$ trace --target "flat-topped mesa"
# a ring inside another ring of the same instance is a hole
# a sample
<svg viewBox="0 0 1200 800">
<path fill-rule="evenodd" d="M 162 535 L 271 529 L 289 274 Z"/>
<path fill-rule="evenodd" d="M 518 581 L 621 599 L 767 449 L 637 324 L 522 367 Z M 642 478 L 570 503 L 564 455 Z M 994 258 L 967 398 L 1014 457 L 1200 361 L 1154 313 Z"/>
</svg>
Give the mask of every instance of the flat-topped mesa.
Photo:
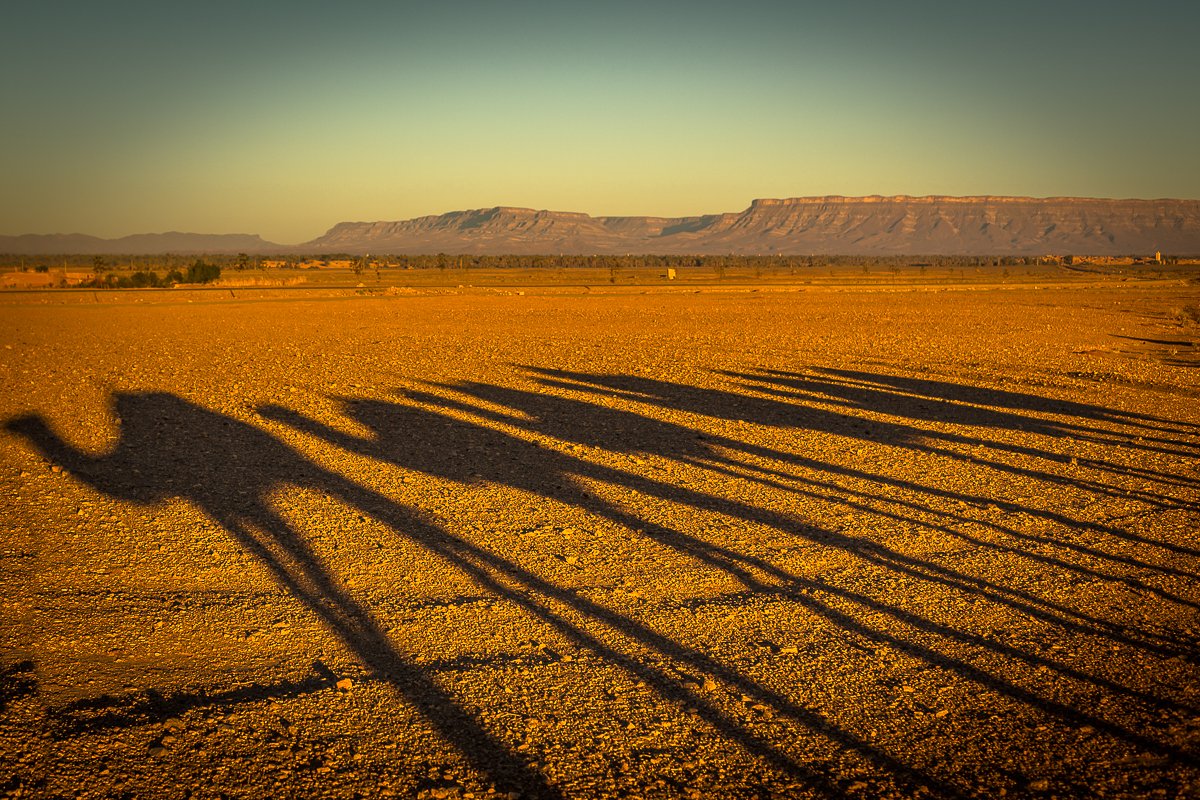
<svg viewBox="0 0 1200 800">
<path fill-rule="evenodd" d="M 296 249 L 318 252 L 545 254 L 645 254 L 912 255 L 1024 256 L 1049 254 L 1122 255 L 1158 252 L 1177 255 L 1200 254 L 1200 200 L 910 195 L 834 196 L 755 199 L 745 211 L 683 217 L 593 216 L 583 213 L 500 206 L 392 222 L 341 223 L 324 236 Z"/>
<path fill-rule="evenodd" d="M 1032 198 L 1011 198 L 984 196 L 955 197 L 951 196 L 920 196 L 898 195 L 887 196 L 879 195 L 856 196 L 827 195 L 785 198 L 762 198 L 753 200 L 748 210 L 754 210 L 764 208 L 805 206 L 875 204 L 890 204 L 894 203 L 913 204 L 954 203 L 974 204 L 1008 200 L 1032 200 Z"/>
<path fill-rule="evenodd" d="M 1141 199 L 1137 198 L 1101 198 L 1062 196 L 1047 197 L 986 195 L 972 196 L 927 195 L 923 196 L 897 195 L 886 196 L 882 195 L 854 196 L 827 195 L 786 198 L 763 198 L 752 200 L 749 210 L 774 207 L 865 204 L 952 205 L 995 205 L 1000 204 L 1043 205 L 1086 204 L 1100 206 L 1122 204 L 1195 203 L 1191 201 L 1168 198 Z"/>
<path fill-rule="evenodd" d="M 588 220 L 593 219 L 589 214 L 581 212 L 575 212 L 557 211 L 545 209 L 537 209 L 522 207 L 498 206 L 492 208 L 468 213 L 489 214 L 496 216 L 506 216 L 537 217 L 570 220 Z"/>
</svg>

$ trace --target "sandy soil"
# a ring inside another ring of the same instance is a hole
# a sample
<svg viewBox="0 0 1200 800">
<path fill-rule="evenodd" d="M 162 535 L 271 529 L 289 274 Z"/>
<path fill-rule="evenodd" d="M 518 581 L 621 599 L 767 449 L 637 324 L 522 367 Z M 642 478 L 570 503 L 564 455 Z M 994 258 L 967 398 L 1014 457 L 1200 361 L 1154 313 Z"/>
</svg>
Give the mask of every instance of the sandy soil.
<svg viewBox="0 0 1200 800">
<path fill-rule="evenodd" d="M 1199 331 L 1180 310 L 1200 303 L 1198 287 L 1114 286 L 945 292 L 825 291 L 493 296 L 479 293 L 247 301 L 217 294 L 166 303 L 114 292 L 103 304 L 39 304 L 36 296 L 0 297 L 0 514 L 0 791 L 10 796 L 215 797 L 1176 797 L 1200 794 L 1200 408 Z"/>
</svg>

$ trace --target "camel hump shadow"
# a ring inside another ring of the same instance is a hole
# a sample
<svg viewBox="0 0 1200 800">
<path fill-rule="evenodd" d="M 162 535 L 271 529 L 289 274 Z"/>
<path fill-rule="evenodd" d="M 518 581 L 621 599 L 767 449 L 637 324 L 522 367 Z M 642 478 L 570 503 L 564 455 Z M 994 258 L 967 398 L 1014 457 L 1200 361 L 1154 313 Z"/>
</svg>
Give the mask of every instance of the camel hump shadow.
<svg viewBox="0 0 1200 800">
<path fill-rule="evenodd" d="M 522 787 L 531 797 L 558 798 L 562 795 L 521 755 L 511 751 L 428 674 L 398 651 L 369 611 L 343 588 L 303 535 L 271 507 L 270 496 L 278 486 L 317 488 L 376 517 L 396 530 L 423 541 L 443 540 L 445 535 L 409 510 L 312 462 L 267 431 L 167 393 L 115 393 L 111 406 L 121 432 L 115 446 L 105 454 L 92 455 L 66 441 L 41 416 L 29 415 L 5 421 L 5 429 L 28 442 L 42 456 L 86 484 L 116 500 L 148 505 L 178 497 L 196 504 L 218 522 L 251 555 L 267 567 L 284 590 L 309 608 L 374 674 L 393 684 L 411 702 L 420 702 L 427 720 L 483 773 Z"/>
</svg>

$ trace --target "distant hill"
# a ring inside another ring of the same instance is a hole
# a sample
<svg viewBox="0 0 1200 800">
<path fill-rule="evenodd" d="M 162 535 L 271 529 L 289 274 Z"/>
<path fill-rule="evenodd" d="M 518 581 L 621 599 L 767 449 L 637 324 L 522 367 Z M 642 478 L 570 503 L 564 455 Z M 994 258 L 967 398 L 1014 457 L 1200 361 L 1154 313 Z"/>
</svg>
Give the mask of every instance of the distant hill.
<svg viewBox="0 0 1200 800">
<path fill-rule="evenodd" d="M 0 253 L 24 255 L 76 254 L 102 254 L 143 255 L 169 253 L 186 254 L 269 253 L 287 250 L 286 246 L 265 241 L 256 235 L 242 234 L 206 234 L 170 232 L 153 234 L 137 234 L 115 239 L 107 239 L 81 234 L 31 234 L 16 236 L 0 236 Z"/>
<path fill-rule="evenodd" d="M 586 214 L 508 207 L 462 211 L 395 222 L 342 222 L 325 234 L 294 249 L 315 252 L 381 253 L 602 254 L 830 254 L 1027 255 L 1060 254 L 1115 255 L 1154 252 L 1200 254 L 1200 200 L 1122 200 L 1079 198 L 869 196 L 856 198 L 829 196 L 755 200 L 746 211 L 690 217 L 593 217 Z"/>
<path fill-rule="evenodd" d="M 108 240 L 80 234 L 0 236 L 0 253 L 28 255 L 45 254 L 363 253 L 386 254 L 715 254 L 970 255 L 1118 255 L 1162 253 L 1200 256 L 1200 200 L 1123 200 L 1086 198 L 853 196 L 756 199 L 745 211 L 686 217 L 593 217 L 588 214 L 501 206 L 393 221 L 339 223 L 314 240 L 296 245 L 277 245 L 254 235 L 177 233 L 143 234 Z"/>
</svg>

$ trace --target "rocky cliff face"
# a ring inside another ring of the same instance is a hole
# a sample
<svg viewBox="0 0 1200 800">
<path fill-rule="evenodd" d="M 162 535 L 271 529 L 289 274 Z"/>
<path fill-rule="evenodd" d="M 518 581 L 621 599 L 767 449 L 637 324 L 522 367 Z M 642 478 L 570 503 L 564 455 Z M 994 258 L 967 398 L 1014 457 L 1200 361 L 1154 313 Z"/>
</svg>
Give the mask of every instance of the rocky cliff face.
<svg viewBox="0 0 1200 800">
<path fill-rule="evenodd" d="M 285 253 L 342 253 L 636 254 L 1057 255 L 1200 254 L 1200 200 L 1120 200 L 1077 198 L 859 196 L 757 199 L 743 212 L 686 217 L 593 217 L 586 214 L 508 207 L 462 211 L 401 221 L 341 222 L 316 240 L 293 246 L 274 244 L 253 235 L 169 233 L 103 239 L 79 234 L 0 236 L 0 253 L 23 254 Z"/>
<path fill-rule="evenodd" d="M 682 254 L 873 254 L 1020 255 L 1067 254 L 1108 255 L 1151 253 L 1200 253 L 1200 200 L 1115 200 L 1080 198 L 845 196 L 755 200 L 744 212 L 677 218 L 647 217 L 592 217 L 584 214 L 505 207 L 457 212 L 396 222 L 344 222 L 298 249 L 329 252 L 420 253 L 608 254 L 641 253 Z"/>
</svg>

